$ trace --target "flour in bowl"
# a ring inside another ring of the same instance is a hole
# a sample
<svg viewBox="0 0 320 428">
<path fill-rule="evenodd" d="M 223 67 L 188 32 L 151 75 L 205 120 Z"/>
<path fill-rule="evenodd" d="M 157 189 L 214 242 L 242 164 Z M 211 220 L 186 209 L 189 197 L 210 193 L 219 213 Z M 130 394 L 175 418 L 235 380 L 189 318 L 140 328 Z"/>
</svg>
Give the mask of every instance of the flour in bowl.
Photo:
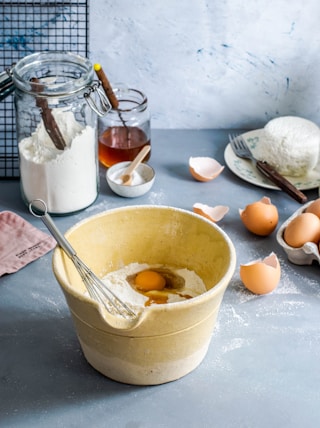
<svg viewBox="0 0 320 428">
<path fill-rule="evenodd" d="M 166 303 L 170 303 L 182 301 L 195 297 L 206 292 L 207 290 L 201 278 L 193 271 L 183 268 L 178 269 L 168 266 L 143 264 L 137 263 L 131 263 L 116 271 L 111 272 L 105 276 L 102 280 L 124 303 L 134 310 L 155 304 Z M 135 277 L 138 273 L 153 270 L 161 274 L 166 277 L 176 278 L 179 285 L 176 287 L 175 285 L 168 287 L 168 280 L 166 287 L 162 290 L 152 290 L 144 292 L 139 292 L 133 284 Z"/>
<path fill-rule="evenodd" d="M 292 116 L 286 116 L 272 119 L 265 125 L 261 139 L 255 150 L 255 156 L 260 160 L 265 161 L 272 165 L 280 174 L 288 176 L 304 176 L 317 165 L 320 151 L 320 129 L 315 123 L 303 118 Z"/>
</svg>

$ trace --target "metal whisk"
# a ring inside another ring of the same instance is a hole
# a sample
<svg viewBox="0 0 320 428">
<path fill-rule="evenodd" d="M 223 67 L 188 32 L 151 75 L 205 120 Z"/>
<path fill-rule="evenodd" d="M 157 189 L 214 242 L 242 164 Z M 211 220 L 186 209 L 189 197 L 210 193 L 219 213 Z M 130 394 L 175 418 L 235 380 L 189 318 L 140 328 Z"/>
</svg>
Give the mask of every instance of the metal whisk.
<svg viewBox="0 0 320 428">
<path fill-rule="evenodd" d="M 48 229 L 58 244 L 72 261 L 78 272 L 91 298 L 103 305 L 110 314 L 117 314 L 127 319 L 135 318 L 138 315 L 125 303 L 105 284 L 101 281 L 81 259 L 77 256 L 76 252 L 71 245 L 58 229 L 54 223 L 51 217 L 48 213 L 46 203 L 40 199 L 34 199 L 29 205 L 29 210 L 32 215 L 41 219 Z"/>
</svg>

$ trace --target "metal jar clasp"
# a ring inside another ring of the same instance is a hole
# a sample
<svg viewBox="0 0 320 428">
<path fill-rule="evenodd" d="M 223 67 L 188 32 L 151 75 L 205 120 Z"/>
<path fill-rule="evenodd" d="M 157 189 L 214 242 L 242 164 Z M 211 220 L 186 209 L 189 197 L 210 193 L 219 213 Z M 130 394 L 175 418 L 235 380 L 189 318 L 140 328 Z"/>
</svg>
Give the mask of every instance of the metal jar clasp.
<svg viewBox="0 0 320 428">
<path fill-rule="evenodd" d="M 11 93 L 15 90 L 15 87 L 12 78 L 12 72 L 15 64 L 14 63 L 11 67 L 6 69 L 0 73 L 0 102 L 4 99 Z"/>
<path fill-rule="evenodd" d="M 95 81 L 92 85 L 88 87 L 88 91 L 84 93 L 84 97 L 89 106 L 98 116 L 102 117 L 110 111 L 112 107 L 110 102 L 108 98 L 104 92 L 100 87 L 101 85 L 99 81 Z"/>
</svg>

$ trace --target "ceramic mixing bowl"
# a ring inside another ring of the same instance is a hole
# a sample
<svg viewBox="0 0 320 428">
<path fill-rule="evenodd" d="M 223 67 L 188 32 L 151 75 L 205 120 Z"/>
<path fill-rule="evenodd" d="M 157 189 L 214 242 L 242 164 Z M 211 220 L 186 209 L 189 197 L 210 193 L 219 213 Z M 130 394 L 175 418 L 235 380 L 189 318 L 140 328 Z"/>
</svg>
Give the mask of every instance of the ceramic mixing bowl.
<svg viewBox="0 0 320 428">
<path fill-rule="evenodd" d="M 114 380 L 128 384 L 145 385 L 159 384 L 175 380 L 187 374 L 196 368 L 206 355 L 222 299 L 225 291 L 235 270 L 236 258 L 234 246 L 226 234 L 217 225 L 194 213 L 171 207 L 145 205 L 120 208 L 104 212 L 76 224 L 65 235 L 80 256 L 100 278 L 133 262 L 183 267 L 196 272 L 204 282 L 207 291 L 199 296 L 180 302 L 152 305 L 145 308 L 137 320 L 118 322 L 119 317 L 113 316 L 86 295 L 84 286 L 70 259 L 57 246 L 53 255 L 53 271 L 65 295 L 75 326 L 83 352 L 88 362 L 101 373 Z"/>
</svg>

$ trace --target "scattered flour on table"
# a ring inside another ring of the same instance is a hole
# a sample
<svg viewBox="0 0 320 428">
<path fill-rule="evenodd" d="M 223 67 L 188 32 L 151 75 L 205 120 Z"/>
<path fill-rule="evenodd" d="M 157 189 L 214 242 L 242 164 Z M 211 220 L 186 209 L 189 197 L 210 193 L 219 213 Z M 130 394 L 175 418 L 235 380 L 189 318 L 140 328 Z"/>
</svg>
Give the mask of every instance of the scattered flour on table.
<svg viewBox="0 0 320 428">
<path fill-rule="evenodd" d="M 233 353 L 238 353 L 249 355 L 255 355 L 257 345 L 261 346 L 264 329 L 268 328 L 269 334 L 276 335 L 280 337 L 284 335 L 292 335 L 298 344 L 302 344 L 306 347 L 310 347 L 314 343 L 316 327 L 311 325 L 307 330 L 297 319 L 304 323 L 308 321 L 309 300 L 305 298 L 305 290 L 311 291 L 311 299 L 320 298 L 320 289 L 318 281 L 310 279 L 297 272 L 295 266 L 288 264 L 287 259 L 278 256 L 282 270 L 280 283 L 274 291 L 266 295 L 256 295 L 247 290 L 242 283 L 239 273 L 239 264 L 258 259 L 263 256 L 259 250 L 252 248 L 243 253 L 240 248 L 245 244 L 237 243 L 237 252 L 244 260 L 239 261 L 234 275 L 227 289 L 223 299 L 213 334 L 212 343 L 214 357 L 210 362 L 213 371 L 231 372 L 235 370 L 235 358 L 237 358 Z"/>
<path fill-rule="evenodd" d="M 45 302 L 47 306 L 45 311 L 50 311 L 58 313 L 61 313 L 61 308 L 65 309 L 65 305 L 66 305 L 64 298 L 58 299 L 57 299 L 56 295 L 54 298 L 43 294 L 43 293 L 33 291 L 32 290 L 31 295 L 34 300 L 34 301 L 39 302 L 39 307 L 44 305 Z"/>
<path fill-rule="evenodd" d="M 252 326 L 252 323 L 256 323 L 259 318 L 264 319 L 271 318 L 270 326 L 280 317 L 291 317 L 296 316 L 301 310 L 305 310 L 306 304 L 304 300 L 299 297 L 303 295 L 303 289 L 306 285 L 312 288 L 315 298 L 320 298 L 320 288 L 317 281 L 308 280 L 302 275 L 295 273 L 293 279 L 289 275 L 288 269 L 294 269 L 294 267 L 286 266 L 282 271 L 280 283 L 274 291 L 266 295 L 259 296 L 252 293 L 245 288 L 241 281 L 238 271 L 235 274 L 226 292 L 221 308 L 216 330 L 217 333 L 227 330 L 230 332 L 240 330 L 245 332 L 248 327 Z M 279 258 L 280 264 L 283 265 L 284 261 Z M 245 308 L 250 305 L 250 311 Z"/>
<path fill-rule="evenodd" d="M 244 346 L 248 346 L 251 342 L 252 344 L 253 340 L 242 338 L 236 337 L 232 339 L 231 340 L 227 345 L 226 345 L 222 347 L 222 354 L 242 348 Z"/>
<path fill-rule="evenodd" d="M 98 212 L 102 212 L 116 207 L 106 199 L 105 198 L 102 202 L 96 203 L 88 207 L 85 212 L 87 213 Z"/>
<path fill-rule="evenodd" d="M 167 195 L 165 191 L 161 189 L 162 190 L 156 191 L 158 192 L 152 191 L 150 191 L 148 195 L 148 201 L 150 204 L 159 205 L 163 204 L 166 201 Z"/>
</svg>

